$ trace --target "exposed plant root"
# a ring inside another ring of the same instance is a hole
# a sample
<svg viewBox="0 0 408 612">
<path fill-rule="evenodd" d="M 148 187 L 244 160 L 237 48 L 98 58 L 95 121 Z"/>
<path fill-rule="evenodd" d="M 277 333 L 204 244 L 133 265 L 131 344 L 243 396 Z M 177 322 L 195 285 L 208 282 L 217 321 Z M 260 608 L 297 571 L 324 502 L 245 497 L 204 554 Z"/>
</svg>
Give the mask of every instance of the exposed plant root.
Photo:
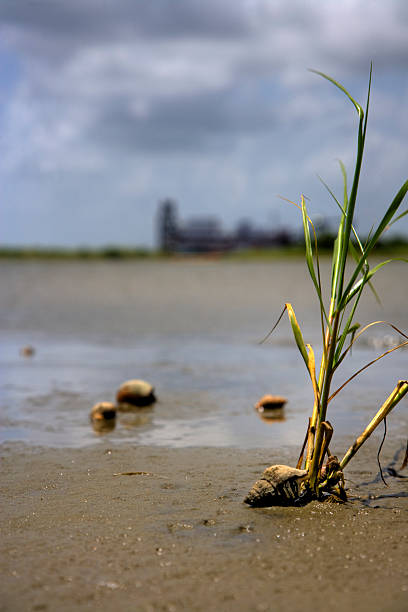
<svg viewBox="0 0 408 612">
<path fill-rule="evenodd" d="M 399 469 L 401 472 L 408 464 L 408 440 L 407 443 L 404 458 L 401 466 Z"/>
<path fill-rule="evenodd" d="M 317 490 L 311 486 L 308 471 L 282 465 L 274 465 L 266 469 L 259 480 L 257 480 L 243 501 L 252 507 L 289 506 L 302 506 L 313 500 L 336 502 L 344 502 L 348 500 L 344 486 L 344 478 L 337 457 L 331 455 L 323 467 Z"/>
<path fill-rule="evenodd" d="M 387 435 L 387 431 L 386 416 L 384 419 L 384 434 L 377 453 L 377 460 L 379 468 L 379 471 L 381 479 L 386 486 L 389 486 L 387 482 L 385 480 L 383 474 L 383 472 L 380 460 L 380 454 Z"/>
</svg>

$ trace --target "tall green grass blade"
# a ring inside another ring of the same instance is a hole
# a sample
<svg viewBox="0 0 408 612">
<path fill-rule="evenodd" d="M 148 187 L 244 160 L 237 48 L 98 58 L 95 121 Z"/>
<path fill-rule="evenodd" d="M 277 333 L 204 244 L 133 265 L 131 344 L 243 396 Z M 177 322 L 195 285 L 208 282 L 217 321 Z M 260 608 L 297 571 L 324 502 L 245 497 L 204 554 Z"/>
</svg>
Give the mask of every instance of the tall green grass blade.
<svg viewBox="0 0 408 612">
<path fill-rule="evenodd" d="M 331 282 L 331 299 L 334 300 L 337 292 L 337 287 L 339 275 L 340 261 L 340 255 L 342 251 L 342 244 L 344 228 L 345 211 L 330 188 L 320 176 L 318 176 L 319 179 L 329 193 L 332 197 L 340 209 L 342 216 L 339 225 L 337 236 L 334 243 L 332 259 Z"/>
<path fill-rule="evenodd" d="M 367 117 L 364 122 L 364 112 L 361 106 L 342 85 L 331 77 L 319 71 L 313 70 L 311 71 L 321 76 L 333 84 L 347 96 L 354 106 L 359 116 L 357 154 L 352 188 L 345 212 L 345 222 L 343 230 L 343 238 L 338 260 L 339 266 L 337 289 L 337 307 L 341 303 L 344 280 L 344 276 L 353 216 L 356 200 L 364 148 L 365 133 L 367 122 Z M 370 76 L 369 90 L 371 85 L 371 74 Z"/>
<path fill-rule="evenodd" d="M 365 273 L 364 277 L 359 280 L 354 286 L 345 303 L 345 307 L 357 295 L 356 301 L 353 306 L 342 333 L 338 341 L 338 345 L 336 349 L 334 370 L 336 369 L 341 362 L 340 354 L 343 348 L 347 336 L 351 327 L 357 306 L 363 290 L 366 284 L 370 285 L 370 278 L 372 278 L 376 272 L 389 263 L 398 260 L 400 260 L 408 262 L 408 260 L 403 258 L 397 258 L 395 259 L 390 259 L 382 262 L 369 271 Z M 373 287 L 371 288 L 375 291 Z"/>
<path fill-rule="evenodd" d="M 365 250 L 371 239 L 372 235 L 374 231 L 375 224 L 373 224 L 370 228 L 370 229 L 367 235 L 364 247 L 364 251 Z"/>
<path fill-rule="evenodd" d="M 296 343 L 305 363 L 309 372 L 309 359 L 306 347 L 299 324 L 298 323 L 293 309 L 291 303 L 286 303 L 286 307 L 288 314 L 290 322 Z"/>
<path fill-rule="evenodd" d="M 338 277 L 338 271 L 340 248 L 341 234 L 340 227 L 338 234 L 334 242 L 333 249 L 332 259 L 331 274 L 331 298 L 334 299 L 336 294 L 337 281 Z"/>
<path fill-rule="evenodd" d="M 342 160 L 338 160 L 343 178 L 343 187 L 344 209 L 342 209 L 342 212 L 347 209 L 348 203 L 347 180 L 347 174 L 346 169 Z M 352 223 L 351 228 L 354 236 L 361 253 L 364 254 L 364 249 L 360 239 L 356 230 Z M 358 253 L 352 242 L 350 239 L 349 245 L 349 249 L 352 256 L 357 263 L 359 259 Z M 371 289 L 377 301 L 380 302 L 379 297 L 373 286 L 369 283 Z M 365 121 L 367 120 L 368 106 L 368 100 L 366 110 Z M 369 268 L 368 262 L 367 261 L 366 263 L 368 272 Z M 369 94 L 368 97 L 369 100 Z"/>
<path fill-rule="evenodd" d="M 348 201 L 347 175 L 346 168 L 345 169 L 344 163 L 340 160 L 338 160 L 339 162 L 340 167 L 343 179 L 343 201 L 344 209 L 348 208 L 347 207 Z"/>
<path fill-rule="evenodd" d="M 344 188 L 344 206 L 343 208 L 334 193 L 321 177 L 319 175 L 318 177 L 339 208 L 342 214 L 342 218 L 340 223 L 338 235 L 334 244 L 332 262 L 331 289 L 331 294 L 333 297 L 336 293 L 336 284 L 338 279 L 339 257 L 339 234 L 342 234 L 344 225 L 345 211 L 348 202 L 347 189 L 347 175 L 344 165 L 340 159 L 339 162 L 343 176 Z M 360 258 L 358 253 L 351 240 L 349 243 L 349 250 L 357 264 Z M 361 253 L 364 254 L 364 248 L 355 228 L 351 225 L 352 231 L 358 245 Z M 369 283 L 370 288 L 377 302 L 382 303 L 373 285 Z M 367 269 L 369 269 L 368 263 L 366 261 Z"/>
<path fill-rule="evenodd" d="M 278 325 L 282 318 L 287 308 L 286 303 L 278 319 L 272 328 L 268 333 L 259 343 L 259 344 L 263 344 L 271 335 L 275 329 Z"/>
<path fill-rule="evenodd" d="M 331 327 L 330 321 L 326 313 L 322 297 L 321 286 L 321 281 L 319 261 L 318 251 L 317 236 L 313 223 L 307 213 L 303 194 L 301 197 L 301 205 L 286 198 L 281 196 L 278 197 L 296 206 L 302 213 L 302 218 L 304 227 L 305 239 L 305 243 L 310 245 L 306 247 L 307 262 L 308 268 L 315 286 L 320 304 L 320 311 L 322 323 L 322 334 L 324 339 L 324 330 L 323 317 L 324 317 L 329 328 Z M 313 263 L 313 255 L 310 238 L 310 235 L 308 227 L 308 222 L 312 228 L 315 245 L 317 276 L 315 275 Z"/>
<path fill-rule="evenodd" d="M 358 303 L 361 297 L 365 282 L 362 282 L 358 291 L 356 299 L 349 314 L 342 332 L 337 342 L 337 345 L 334 357 L 334 361 L 333 368 L 335 370 L 338 364 L 339 357 L 343 348 L 346 338 L 353 323 L 354 318 Z M 362 281 L 366 280 L 368 273 L 366 271 Z M 343 316 L 345 312 L 345 308 L 343 314 Z"/>
<path fill-rule="evenodd" d="M 400 335 L 408 340 L 408 336 L 401 330 L 393 324 L 386 321 L 381 320 L 379 321 L 375 321 L 370 323 L 366 325 L 358 331 L 358 333 L 354 333 L 350 343 L 341 356 L 339 360 L 337 366 L 341 363 L 354 344 L 363 333 L 368 329 L 376 325 L 382 324 L 386 325 L 390 327 Z M 357 330 L 360 326 L 358 323 L 357 326 L 352 326 L 357 329 L 355 331 L 357 332 Z M 349 332 L 350 334 L 354 328 L 350 328 Z"/>
<path fill-rule="evenodd" d="M 384 357 L 398 349 L 404 346 L 408 346 L 408 340 L 407 340 L 386 351 L 375 359 L 371 361 L 357 371 L 350 377 L 327 399 L 329 403 L 344 387 L 361 373 L 375 363 Z"/>
<path fill-rule="evenodd" d="M 370 100 L 371 89 L 372 77 L 372 63 L 371 61 L 370 66 L 369 78 L 368 87 L 367 98 L 365 112 L 365 118 L 363 130 L 363 137 L 365 141 L 365 139 L 367 126 L 368 113 Z"/>
<path fill-rule="evenodd" d="M 387 229 L 406 215 L 408 214 L 408 209 L 396 217 L 393 221 L 389 223 Z"/>
<path fill-rule="evenodd" d="M 377 228 L 375 232 L 364 249 L 364 253 L 361 257 L 343 294 L 339 307 L 341 308 L 345 306 L 345 302 L 366 260 L 368 255 L 377 243 L 382 234 L 389 224 L 402 202 L 408 191 L 408 179 L 402 186 L 394 198 Z"/>
<path fill-rule="evenodd" d="M 366 247 L 364 251 L 368 254 L 377 243 L 382 234 L 389 225 L 391 221 L 396 213 L 404 198 L 408 191 L 408 179 L 402 186 L 394 198 L 386 212 L 373 236 Z"/>
<path fill-rule="evenodd" d="M 361 105 L 357 102 L 354 99 L 346 89 L 341 84 L 331 77 L 324 73 L 320 71 L 313 69 L 309 69 L 309 71 L 318 75 L 329 81 L 333 84 L 345 94 L 350 100 L 355 107 L 359 115 L 359 116 L 364 114 Z"/>
<path fill-rule="evenodd" d="M 345 202 L 343 207 L 336 197 L 334 193 L 323 179 L 318 174 L 318 177 L 321 182 L 333 199 L 339 208 L 344 219 L 346 215 L 346 209 L 348 200 L 347 198 L 347 194 L 345 194 Z M 362 254 L 364 252 L 364 248 L 353 224 L 352 224 L 351 228 L 353 234 L 360 249 Z M 342 162 L 339 163 L 342 164 Z"/>
<path fill-rule="evenodd" d="M 306 206 L 303 195 L 301 197 L 301 203 L 302 217 L 305 240 L 305 251 L 306 261 L 310 276 L 313 282 L 319 301 L 321 310 L 327 322 L 327 316 L 322 298 L 320 278 L 319 267 L 318 270 L 318 277 L 317 277 L 314 269 L 313 252 L 310 235 L 309 224 L 311 222 L 307 212 Z M 317 254 L 317 239 L 315 234 L 315 238 L 316 256 Z"/>
<path fill-rule="evenodd" d="M 349 246 L 350 252 L 355 262 L 358 263 L 359 261 L 360 256 L 357 250 L 352 242 L 350 240 L 350 244 Z M 381 300 L 378 294 L 370 280 L 368 280 L 368 285 L 374 296 L 374 297 L 378 304 L 381 304 Z M 365 272 L 367 273 L 371 270 L 367 261 L 364 267 Z M 359 245 L 361 250 L 363 248 L 360 242 Z"/>
<path fill-rule="evenodd" d="M 394 259 L 389 259 L 382 262 L 373 268 L 369 271 L 366 278 L 362 278 L 356 282 L 347 296 L 345 296 L 345 301 L 344 306 L 346 306 L 353 298 L 359 290 L 361 285 L 364 284 L 369 283 L 370 279 L 374 276 L 376 272 L 389 263 L 396 261 L 403 261 L 408 262 L 408 259 L 402 258 L 392 258 Z"/>
<path fill-rule="evenodd" d="M 355 323 L 349 328 L 348 333 L 353 335 L 352 339 L 352 343 L 354 341 L 354 337 L 356 333 L 361 326 L 361 324 L 359 323 Z"/>
<path fill-rule="evenodd" d="M 305 253 L 307 266 L 314 285 L 318 294 L 320 293 L 320 289 L 318 286 L 313 263 L 313 253 L 311 243 L 309 225 L 308 217 L 305 202 L 303 196 L 301 197 L 302 217 L 303 225 L 305 241 Z"/>
<path fill-rule="evenodd" d="M 345 213 L 345 220 L 343 232 L 342 250 L 340 255 L 339 278 L 337 292 L 337 307 L 341 303 L 344 283 L 344 277 L 351 231 L 352 227 L 352 223 L 356 201 L 364 147 L 364 140 L 362 134 L 362 126 L 363 116 L 360 115 L 358 134 L 357 158 L 356 159 L 355 170 L 351 192 Z"/>
</svg>

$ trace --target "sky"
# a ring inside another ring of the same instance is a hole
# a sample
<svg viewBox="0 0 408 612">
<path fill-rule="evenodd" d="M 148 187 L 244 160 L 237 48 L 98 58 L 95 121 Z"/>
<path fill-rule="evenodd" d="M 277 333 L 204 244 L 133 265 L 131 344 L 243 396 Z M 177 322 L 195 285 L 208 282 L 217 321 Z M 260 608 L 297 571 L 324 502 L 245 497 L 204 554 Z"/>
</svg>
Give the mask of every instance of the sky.
<svg viewBox="0 0 408 612">
<path fill-rule="evenodd" d="M 155 246 L 157 204 L 167 196 L 177 201 L 180 218 L 217 215 L 227 231 L 245 217 L 261 227 L 302 227 L 298 209 L 278 198 L 278 194 L 298 202 L 305 193 L 311 217 L 335 224 L 338 210 L 317 177 L 321 176 L 341 199 L 342 187 L 338 159 L 342 160 L 351 175 L 355 156 L 357 115 L 351 104 L 334 86 L 307 69 L 318 69 L 340 81 L 364 106 L 371 60 L 373 64 L 373 80 L 365 159 L 355 223 L 362 234 L 369 231 L 408 176 L 408 2 L 404 0 L 205 0 L 0 0 L 0 244 L 23 246 Z M 407 216 L 393 228 L 408 235 Z"/>
</svg>

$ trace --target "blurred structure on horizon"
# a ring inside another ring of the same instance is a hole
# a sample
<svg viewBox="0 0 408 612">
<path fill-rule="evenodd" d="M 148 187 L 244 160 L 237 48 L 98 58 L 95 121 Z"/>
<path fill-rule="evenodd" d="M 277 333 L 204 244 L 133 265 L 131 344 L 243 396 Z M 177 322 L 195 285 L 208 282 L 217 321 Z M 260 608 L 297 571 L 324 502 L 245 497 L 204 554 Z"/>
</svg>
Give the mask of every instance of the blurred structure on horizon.
<svg viewBox="0 0 408 612">
<path fill-rule="evenodd" d="M 278 247 L 294 244 L 297 240 L 297 236 L 285 228 L 279 228 L 275 230 L 261 228 L 254 226 L 250 220 L 241 220 L 233 231 L 229 232 L 224 231 L 218 218 L 213 216 L 205 216 L 195 217 L 185 221 L 179 221 L 177 211 L 177 203 L 171 199 L 165 199 L 159 204 L 158 221 L 158 245 L 160 250 L 164 252 L 180 252 L 195 253 L 236 250 L 240 249 Z"/>
</svg>

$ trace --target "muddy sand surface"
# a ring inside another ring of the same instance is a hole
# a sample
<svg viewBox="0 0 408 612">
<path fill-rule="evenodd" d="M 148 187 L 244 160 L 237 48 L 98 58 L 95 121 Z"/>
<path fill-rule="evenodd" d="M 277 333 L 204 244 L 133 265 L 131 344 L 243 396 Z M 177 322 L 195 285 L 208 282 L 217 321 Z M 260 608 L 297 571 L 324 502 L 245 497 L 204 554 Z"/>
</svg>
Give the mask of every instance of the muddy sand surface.
<svg viewBox="0 0 408 612">
<path fill-rule="evenodd" d="M 53 449 L 31 448 L 20 443 L 8 443 L 1 446 L 1 563 L 0 611 L 50 610 L 151 611 L 310 610 L 341 610 L 400 611 L 408 609 L 408 575 L 407 556 L 408 516 L 407 479 L 387 477 L 389 488 L 374 479 L 378 471 L 375 457 L 378 444 L 370 440 L 346 472 L 352 501 L 345 505 L 311 503 L 305 508 L 250 509 L 241 500 L 266 466 L 272 463 L 295 463 L 294 451 L 279 452 L 224 449 L 109 446 L 108 440 L 95 447 L 80 449 Z M 383 459 L 384 465 L 393 461 L 395 443 L 388 443 Z"/>
</svg>

